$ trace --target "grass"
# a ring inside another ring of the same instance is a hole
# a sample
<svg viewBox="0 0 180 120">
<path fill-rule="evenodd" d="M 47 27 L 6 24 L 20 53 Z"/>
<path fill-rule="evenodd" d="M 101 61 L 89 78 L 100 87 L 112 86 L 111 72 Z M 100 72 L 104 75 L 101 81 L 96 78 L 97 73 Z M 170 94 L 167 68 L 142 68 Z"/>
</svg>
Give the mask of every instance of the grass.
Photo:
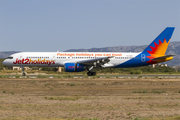
<svg viewBox="0 0 180 120">
<path fill-rule="evenodd" d="M 52 85 L 51 83 L 46 83 L 45 86 Z"/>
<path fill-rule="evenodd" d="M 177 103 L 175 104 L 170 104 L 172 105 L 166 104 L 159 104 L 155 107 L 160 108 L 174 108 L 179 106 L 179 104 Z"/>
<path fill-rule="evenodd" d="M 34 80 L 30 83 L 34 84 L 36 81 Z"/>
<path fill-rule="evenodd" d="M 11 76 L 7 75 L 0 75 L 0 78 L 9 78 Z"/>
<path fill-rule="evenodd" d="M 77 84 L 71 83 L 70 82 L 70 86 L 75 86 Z"/>
<path fill-rule="evenodd" d="M 96 96 L 94 97 L 89 96 L 83 96 L 83 100 L 95 100 L 102 99 Z"/>
<path fill-rule="evenodd" d="M 160 77 L 156 76 L 153 78 L 157 78 L 156 79 Z"/>
<path fill-rule="evenodd" d="M 132 115 L 131 114 L 131 112 L 127 113 L 128 116 Z"/>
<path fill-rule="evenodd" d="M 50 90 L 53 90 L 54 88 L 49 87 Z"/>
<path fill-rule="evenodd" d="M 105 76 L 105 78 L 112 78 L 109 76 Z"/>
<path fill-rule="evenodd" d="M 15 78 L 19 78 L 21 77 L 17 74 L 16 73 Z"/>
<path fill-rule="evenodd" d="M 180 115 L 176 116 L 167 117 L 169 116 L 165 117 L 147 117 L 145 118 L 137 117 L 131 120 L 180 120 Z"/>
<path fill-rule="evenodd" d="M 151 94 L 152 93 L 156 93 L 161 94 L 162 93 L 166 93 L 166 91 L 162 90 L 163 91 L 157 90 L 152 90 Z"/>
<path fill-rule="evenodd" d="M 137 118 L 131 120 L 149 120 L 151 119 L 141 118 L 136 117 Z"/>
<path fill-rule="evenodd" d="M 141 99 L 145 100 L 152 99 L 157 99 L 159 98 L 147 97 L 127 97 L 123 99 Z"/>
<path fill-rule="evenodd" d="M 36 78 L 48 78 L 50 76 L 46 75 L 42 75 L 40 74 L 36 76 L 38 77 Z"/>
<path fill-rule="evenodd" d="M 150 93 L 146 90 L 140 90 L 138 91 L 133 91 L 133 93 Z"/>
<path fill-rule="evenodd" d="M 76 86 L 76 84 L 74 83 L 67 83 L 66 85 L 72 86 Z"/>
<path fill-rule="evenodd" d="M 95 118 L 75 118 L 75 120 L 99 120 L 101 119 Z"/>
<path fill-rule="evenodd" d="M 61 118 L 55 118 L 51 117 L 51 118 L 46 117 L 48 118 L 36 117 L 13 117 L 15 116 L 6 118 L 2 119 L 4 120 L 101 120 L 97 118 L 92 118 L 94 117 L 90 118 L 65 118 L 67 119 Z"/>
<path fill-rule="evenodd" d="M 166 93 L 166 91 L 162 90 L 163 91 L 159 90 L 153 90 L 150 92 L 146 90 L 140 90 L 136 91 L 133 91 L 133 93 L 156 93 L 161 94 L 162 93 Z"/>
<path fill-rule="evenodd" d="M 92 83 L 88 83 L 88 85 L 98 85 L 94 82 L 90 82 Z"/>
<path fill-rule="evenodd" d="M 53 75 L 53 78 L 62 78 L 62 76 L 60 75 Z"/>
<path fill-rule="evenodd" d="M 88 76 L 83 73 L 70 73 L 72 74 L 61 72 L 63 73 L 51 72 L 53 73 L 44 71 L 38 71 L 34 70 L 34 73 L 39 73 L 39 75 L 37 75 L 37 78 L 49 78 L 49 75 L 52 74 L 53 74 L 53 78 L 74 78 L 75 75 L 82 75 L 82 78 L 102 78 L 98 75 L 96 76 L 92 76 L 90 77 Z M 11 75 L 13 73 L 15 73 L 15 78 L 19 78 L 22 76 L 18 74 L 16 74 L 20 71 L 16 71 L 16 72 L 12 70 L 10 70 L 6 72 L 8 73 L 2 73 L 0 69 L 0 78 L 10 78 L 13 76 L 7 75 L 10 71 L 11 71 Z M 104 78 L 118 78 L 120 77 L 118 76 L 122 74 L 104 74 L 104 73 L 100 75 L 105 75 Z M 151 77 L 148 77 L 146 76 L 145 79 L 149 78 L 148 79 L 156 78 L 157 79 L 161 79 L 163 78 L 159 78 L 159 76 L 157 75 L 162 75 L 164 74 L 162 73 L 159 74 L 160 73 L 154 74 L 156 73 L 152 73 L 149 75 L 156 75 L 158 76 Z M 138 75 L 137 79 L 143 78 L 145 77 L 143 76 L 148 74 L 140 74 L 142 75 Z M 133 78 L 135 77 L 130 75 L 132 74 L 124 74 L 128 76 L 128 75 L 132 76 L 130 77 Z M 24 77 L 25 79 L 30 77 L 28 76 Z M 115 77 L 109 76 L 111 75 L 115 75 Z M 176 73 L 175 75 L 180 75 Z M 42 74 L 46 74 L 47 75 L 42 75 Z M 178 77 L 175 78 L 178 79 Z M 28 70 L 27 72 L 29 73 Z"/>
<path fill-rule="evenodd" d="M 81 98 L 80 96 L 71 96 L 73 97 L 69 96 L 71 97 L 45 97 L 45 99 L 50 100 L 61 100 L 59 101 L 66 100 L 75 101 Z"/>
<path fill-rule="evenodd" d="M 138 77 L 138 78 L 142 78 L 142 75 L 141 75 L 139 76 Z"/>
</svg>

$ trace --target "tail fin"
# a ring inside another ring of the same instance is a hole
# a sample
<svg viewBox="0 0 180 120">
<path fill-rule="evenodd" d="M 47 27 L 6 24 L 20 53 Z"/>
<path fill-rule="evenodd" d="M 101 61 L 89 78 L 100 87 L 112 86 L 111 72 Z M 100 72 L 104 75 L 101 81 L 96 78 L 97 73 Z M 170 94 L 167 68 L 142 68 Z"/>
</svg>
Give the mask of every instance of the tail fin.
<svg viewBox="0 0 180 120">
<path fill-rule="evenodd" d="M 141 53 L 146 54 L 147 58 L 152 59 L 157 58 L 155 57 L 160 57 L 165 55 L 167 48 L 171 39 L 171 37 L 175 28 L 173 27 L 167 27 L 152 43 Z"/>
<path fill-rule="evenodd" d="M 151 44 L 142 52 L 136 56 L 136 57 L 125 62 L 115 67 L 127 68 L 128 67 L 136 67 L 143 66 L 147 65 L 154 64 L 167 61 L 172 60 L 174 55 L 165 55 L 165 53 L 169 44 L 171 37 L 175 28 L 173 27 L 167 27 Z M 136 58 L 138 59 L 135 59 Z"/>
</svg>

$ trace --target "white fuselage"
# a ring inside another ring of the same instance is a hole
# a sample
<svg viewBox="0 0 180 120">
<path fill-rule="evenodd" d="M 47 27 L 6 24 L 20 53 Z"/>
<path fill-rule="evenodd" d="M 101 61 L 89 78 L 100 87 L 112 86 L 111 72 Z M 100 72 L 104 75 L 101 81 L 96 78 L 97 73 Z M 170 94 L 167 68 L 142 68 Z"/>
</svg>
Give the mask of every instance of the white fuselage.
<svg viewBox="0 0 180 120">
<path fill-rule="evenodd" d="M 97 59 L 100 58 L 108 57 L 109 56 L 113 56 L 108 63 L 104 64 L 104 67 L 113 67 L 125 62 L 137 56 L 140 53 L 134 53 L 128 52 L 130 53 L 122 52 L 111 52 L 113 53 L 107 52 L 21 52 L 12 55 L 6 59 L 3 63 L 3 64 L 11 66 L 35 66 L 44 67 L 64 67 L 64 64 L 67 63 L 76 63 L 80 61 Z M 138 57 L 137 59 L 139 59 Z"/>
</svg>

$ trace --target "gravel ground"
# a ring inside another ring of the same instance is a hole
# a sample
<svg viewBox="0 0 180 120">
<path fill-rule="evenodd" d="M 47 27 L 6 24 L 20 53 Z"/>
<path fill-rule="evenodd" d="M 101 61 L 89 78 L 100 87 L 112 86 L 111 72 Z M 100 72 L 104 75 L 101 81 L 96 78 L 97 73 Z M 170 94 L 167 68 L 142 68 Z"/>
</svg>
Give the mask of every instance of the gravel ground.
<svg viewBox="0 0 180 120">
<path fill-rule="evenodd" d="M 109 78 L 103 79 L 105 78 L 85 78 L 87 79 L 81 78 L 57 79 L 43 78 L 39 79 L 37 78 L 32 79 L 26 78 L 19 79 L 13 78 L 9 79 L 1 78 L 0 81 L 0 119 L 7 120 L 17 119 L 24 120 L 24 119 L 31 120 L 64 120 L 109 120 L 152 120 L 150 119 L 158 120 L 165 119 L 169 120 L 180 119 L 180 79 L 137 79 L 123 79 L 115 78 L 113 79 Z"/>
</svg>

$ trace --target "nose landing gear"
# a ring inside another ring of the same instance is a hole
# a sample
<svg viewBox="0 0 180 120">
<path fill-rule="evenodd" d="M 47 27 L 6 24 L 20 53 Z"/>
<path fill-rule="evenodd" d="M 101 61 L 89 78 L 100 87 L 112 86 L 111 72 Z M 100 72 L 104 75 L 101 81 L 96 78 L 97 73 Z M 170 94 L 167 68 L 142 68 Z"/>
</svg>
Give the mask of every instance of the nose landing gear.
<svg viewBox="0 0 180 120">
<path fill-rule="evenodd" d="M 22 76 L 26 76 L 26 74 L 23 66 L 22 68 Z"/>
<path fill-rule="evenodd" d="M 26 76 L 26 73 L 24 72 L 23 71 L 22 76 Z"/>
</svg>

